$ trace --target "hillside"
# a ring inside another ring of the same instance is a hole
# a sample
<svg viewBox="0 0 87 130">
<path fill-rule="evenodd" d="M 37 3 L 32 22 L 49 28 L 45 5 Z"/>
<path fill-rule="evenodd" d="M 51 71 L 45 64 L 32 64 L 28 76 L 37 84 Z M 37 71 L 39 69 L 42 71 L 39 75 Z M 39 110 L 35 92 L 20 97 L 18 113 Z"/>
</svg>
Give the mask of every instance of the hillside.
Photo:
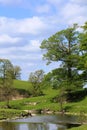
<svg viewBox="0 0 87 130">
<path fill-rule="evenodd" d="M 5 112 L 8 114 L 6 115 L 10 115 L 7 113 L 13 113 L 14 110 L 16 114 L 20 114 L 22 112 L 20 111 L 29 110 L 37 110 L 38 112 L 42 111 L 46 112 L 47 111 L 48 113 L 53 112 L 59 112 L 60 110 L 60 103 L 58 102 L 54 102 L 53 100 L 55 96 L 56 98 L 57 94 L 58 96 L 59 90 L 53 89 L 50 87 L 48 86 L 43 89 L 43 91 L 44 95 L 35 97 L 29 96 L 25 98 L 21 99 L 20 98 L 20 97 L 15 100 L 11 100 L 10 103 L 11 108 L 10 109 L 6 109 L 5 106 L 6 106 L 6 102 L 0 102 L 0 112 L 3 113 L 1 112 Z M 75 115 L 77 114 L 83 117 L 83 116 L 87 114 L 87 104 L 86 106 L 87 101 L 87 97 L 85 96 L 84 98 L 78 101 L 74 102 L 67 102 L 69 103 L 65 102 L 63 103 L 63 107 L 66 112 L 66 113 L 71 114 L 75 114 Z M 23 94 L 27 92 L 27 91 L 32 89 L 32 88 L 31 84 L 26 81 L 21 81 L 15 80 L 14 82 L 14 86 L 17 90 Z M 3 115 L 0 115 L 1 119 L 3 118 Z"/>
<path fill-rule="evenodd" d="M 26 110 L 33 109 L 37 110 L 38 109 L 47 109 L 52 110 L 59 111 L 60 107 L 60 104 L 58 102 L 54 102 L 53 99 L 53 98 L 57 96 L 59 92 L 59 90 L 53 89 L 52 88 L 47 86 L 47 88 L 46 86 L 43 90 L 44 95 L 36 97 L 29 96 L 26 98 L 20 99 L 22 100 L 18 99 L 13 101 L 10 101 L 10 104 L 12 107 L 13 108 L 24 110 L 24 109 Z M 87 105 L 85 105 L 87 102 L 87 98 L 85 95 L 84 98 L 79 100 L 80 101 L 72 102 L 67 102 L 69 103 L 64 102 L 63 105 L 63 106 L 66 111 L 67 112 L 74 113 L 72 112 L 77 113 L 78 113 L 82 112 L 87 113 Z M 31 90 L 32 92 L 32 86 L 29 82 L 25 81 L 22 81 L 14 80 L 14 87 L 16 88 L 19 93 L 24 94 L 26 93 L 27 95 Z M 4 102 L 0 102 L 0 106 L 3 106 L 1 105 L 6 103 Z M 35 103 L 36 103 L 36 105 L 32 105 Z"/>
</svg>

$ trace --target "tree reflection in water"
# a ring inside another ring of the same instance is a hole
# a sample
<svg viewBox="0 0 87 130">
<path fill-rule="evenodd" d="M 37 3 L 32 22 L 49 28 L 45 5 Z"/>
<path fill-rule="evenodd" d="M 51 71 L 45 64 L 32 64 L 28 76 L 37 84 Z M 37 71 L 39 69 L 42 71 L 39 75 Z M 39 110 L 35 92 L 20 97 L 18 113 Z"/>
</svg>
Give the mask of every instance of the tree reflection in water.
<svg viewBox="0 0 87 130">
<path fill-rule="evenodd" d="M 48 123 L 15 123 L 9 122 L 5 122 L 0 125 L 0 130 L 65 130 L 66 128 L 66 127 L 61 125 Z"/>
<path fill-rule="evenodd" d="M 0 130 L 19 130 L 15 127 L 18 127 L 14 124 L 16 123 L 3 122 L 2 122 L 0 126 Z"/>
</svg>

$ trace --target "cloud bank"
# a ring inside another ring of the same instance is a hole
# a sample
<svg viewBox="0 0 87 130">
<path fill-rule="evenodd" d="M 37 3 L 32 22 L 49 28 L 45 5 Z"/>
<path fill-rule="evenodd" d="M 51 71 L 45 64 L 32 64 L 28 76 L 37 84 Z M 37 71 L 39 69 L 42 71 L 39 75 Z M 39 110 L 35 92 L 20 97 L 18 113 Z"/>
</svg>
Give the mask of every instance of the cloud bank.
<svg viewBox="0 0 87 130">
<path fill-rule="evenodd" d="M 58 63 L 52 63 L 51 65 L 47 66 L 46 67 L 46 62 L 42 60 L 42 55 L 43 53 L 39 47 L 43 39 L 47 38 L 55 33 L 60 30 L 66 28 L 66 27 L 75 23 L 83 24 L 87 19 L 87 12 L 86 14 L 87 6 L 87 1 L 85 0 L 67 0 L 66 2 L 63 0 L 43 0 L 41 1 L 39 0 L 35 2 L 34 0 L 14 0 L 0 0 L 0 6 L 2 9 L 7 8 L 9 7 L 10 12 L 6 12 L 4 16 L 2 12 L 0 15 L 0 57 L 2 58 L 6 58 L 12 61 L 13 64 L 18 65 L 22 68 L 22 79 L 27 80 L 30 72 L 40 69 L 42 69 L 46 72 L 48 72 L 53 68 L 58 67 Z M 10 13 L 15 10 L 16 16 L 12 15 L 12 17 L 8 17 L 8 13 L 10 14 Z M 21 18 L 16 17 L 17 13 L 21 8 L 20 14 Z M 14 10 L 12 10 L 11 6 L 12 6 Z M 25 12 L 29 12 L 29 14 L 27 13 L 23 13 Z M 15 7 L 18 5 L 16 9 Z"/>
</svg>

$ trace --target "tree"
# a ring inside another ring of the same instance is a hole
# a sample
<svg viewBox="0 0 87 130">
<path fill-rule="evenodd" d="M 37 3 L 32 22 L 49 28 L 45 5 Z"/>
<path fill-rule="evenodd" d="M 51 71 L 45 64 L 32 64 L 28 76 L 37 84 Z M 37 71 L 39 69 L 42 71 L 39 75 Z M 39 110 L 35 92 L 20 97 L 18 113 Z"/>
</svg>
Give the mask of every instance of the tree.
<svg viewBox="0 0 87 130">
<path fill-rule="evenodd" d="M 60 104 L 61 112 L 63 109 L 63 102 L 65 97 L 64 96 L 65 93 L 69 96 L 71 92 L 71 91 L 75 91 L 82 87 L 83 87 L 83 78 L 79 72 L 82 70 L 79 66 L 81 58 L 81 53 L 79 40 L 80 36 L 79 38 L 80 33 L 77 30 L 79 25 L 75 24 L 73 26 L 68 28 L 64 30 L 62 30 L 53 35 L 46 40 L 43 40 L 40 47 L 41 49 L 45 50 L 45 54 L 44 52 L 43 57 L 46 61 L 47 59 L 47 65 L 48 65 L 52 62 L 59 62 L 61 63 L 60 68 L 58 68 L 52 71 L 51 78 L 51 83 L 54 88 L 60 88 L 59 100 Z"/>
<path fill-rule="evenodd" d="M 81 75 L 84 80 L 84 82 L 87 82 L 87 21 L 82 27 L 83 31 L 81 32 L 79 36 L 80 47 L 81 55 L 80 53 L 81 57 L 79 63 L 79 67 L 82 71 L 82 75 Z"/>
<path fill-rule="evenodd" d="M 21 79 L 21 68 L 18 66 L 13 66 L 13 79 Z"/>
<path fill-rule="evenodd" d="M 65 71 L 67 72 L 64 74 L 66 78 L 66 86 L 69 87 L 69 91 L 70 90 L 74 87 L 72 86 L 76 87 L 80 85 L 75 84 L 73 85 L 74 81 L 76 83 L 77 78 L 79 79 L 78 77 L 79 75 L 78 70 L 77 66 L 78 68 L 78 62 L 80 58 L 80 53 L 79 44 L 78 40 L 79 42 L 79 32 L 77 30 L 78 27 L 77 24 L 74 24 L 73 26 L 66 29 L 58 32 L 50 37 L 46 40 L 43 40 L 41 44 L 40 48 L 45 50 L 46 53 L 42 57 L 48 61 L 47 64 L 48 64 L 55 61 L 58 62 L 60 61 L 61 63 L 61 68 L 63 69 L 63 73 Z M 62 82 L 60 83 L 64 82 L 63 76 L 61 79 Z M 63 74 L 64 73 L 60 74 L 63 75 Z M 74 77 L 73 75 L 74 73 Z M 78 73 L 78 76 L 77 75 Z"/>
<path fill-rule="evenodd" d="M 9 106 L 9 101 L 12 95 L 13 90 L 12 92 L 13 88 L 13 81 L 12 77 L 13 73 L 13 66 L 9 60 L 5 59 L 0 59 L 0 88 L 1 94 L 0 92 L 1 96 L 5 99 L 3 100 L 6 100 L 6 104 L 8 108 Z"/>
<path fill-rule="evenodd" d="M 34 72 L 31 72 L 29 76 L 29 81 L 32 85 L 33 89 L 33 95 L 36 96 L 43 94 L 42 93 L 41 88 L 41 84 L 43 80 L 44 76 L 44 71 L 42 70 L 38 70 Z"/>
</svg>

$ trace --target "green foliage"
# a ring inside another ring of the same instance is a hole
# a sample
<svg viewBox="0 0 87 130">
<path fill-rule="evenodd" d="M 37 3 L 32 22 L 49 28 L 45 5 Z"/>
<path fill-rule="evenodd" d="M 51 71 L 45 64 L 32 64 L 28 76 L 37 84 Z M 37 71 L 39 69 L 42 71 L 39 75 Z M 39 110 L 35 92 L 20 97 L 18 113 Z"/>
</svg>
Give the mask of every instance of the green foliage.
<svg viewBox="0 0 87 130">
<path fill-rule="evenodd" d="M 21 78 L 21 70 L 20 66 L 13 66 L 13 79 L 15 79 L 20 80 Z"/>
<path fill-rule="evenodd" d="M 29 77 L 29 81 L 32 85 L 33 89 L 32 91 L 32 95 L 35 96 L 42 95 L 41 87 L 44 76 L 44 71 L 42 70 L 38 70 L 36 71 L 33 73 L 34 72 L 30 73 Z"/>
<path fill-rule="evenodd" d="M 7 119 L 17 118 L 22 117 L 22 115 L 26 113 L 27 112 L 21 111 L 23 110 L 19 110 L 11 109 L 12 110 L 6 109 L 0 109 L 0 120 Z"/>
<path fill-rule="evenodd" d="M 77 33 L 76 28 L 74 25 L 74 27 L 66 29 L 67 30 L 63 30 L 59 32 L 58 32 L 49 38 L 47 39 L 49 40 L 43 40 L 43 42 L 41 44 L 41 49 L 42 49 L 46 50 L 46 54 L 43 55 L 44 59 L 45 57 L 46 59 L 49 63 L 52 61 L 61 61 L 68 62 L 70 56 L 73 56 L 70 54 L 76 54 L 77 56 L 78 52 L 78 48 L 77 45 L 76 45 L 78 41 L 77 36 L 78 38 L 78 31 Z"/>
<path fill-rule="evenodd" d="M 71 27 L 68 28 L 64 30 L 62 30 L 53 35 L 46 40 L 43 40 L 40 47 L 41 49 L 45 50 L 45 55 L 44 53 L 43 58 L 47 60 L 47 64 L 48 64 L 55 61 L 57 62 L 61 62 L 60 68 L 55 69 L 48 73 L 45 77 L 45 81 L 44 83 L 48 84 L 54 88 L 56 89 L 59 88 L 61 92 L 60 93 L 59 98 L 60 96 L 60 104 L 63 104 L 62 100 L 61 100 L 65 92 L 67 96 L 68 94 L 69 96 L 70 92 L 76 91 L 83 87 L 85 80 L 87 83 L 87 21 L 83 27 L 83 32 L 81 33 L 77 32 L 78 26 L 79 25 L 75 24 Z M 49 81 L 50 83 L 50 84 L 48 83 Z M 65 99 L 66 101 L 66 98 Z"/>
<path fill-rule="evenodd" d="M 50 63 L 54 61 L 58 62 L 60 61 L 61 63 L 60 68 L 56 69 L 52 71 L 52 74 L 50 74 L 50 72 L 48 77 L 51 77 L 50 80 L 51 81 L 54 88 L 61 87 L 71 90 L 70 89 L 72 90 L 76 88 L 82 87 L 82 83 L 84 83 L 80 81 L 83 81 L 79 78 L 81 78 L 78 72 L 78 62 L 80 58 L 80 54 L 79 41 L 79 32 L 77 30 L 78 27 L 77 24 L 74 24 L 73 26 L 66 29 L 58 32 L 50 37 L 46 40 L 43 40 L 40 47 L 41 47 L 41 49 L 45 50 L 45 54 L 42 56 Z"/>
<path fill-rule="evenodd" d="M 1 90 L 0 94 L 2 95 L 0 95 L 2 99 L 3 99 L 7 101 L 7 105 L 9 108 L 9 101 L 13 93 L 12 94 L 13 86 L 13 81 L 12 77 L 13 73 L 13 66 L 9 60 L 5 59 L 0 59 L 0 92 Z"/>
<path fill-rule="evenodd" d="M 86 82 L 87 84 L 87 21 L 82 27 L 83 31 L 84 32 L 80 33 L 79 38 L 80 45 L 81 57 L 79 63 L 79 67 L 82 71 L 83 72 L 81 76 L 82 79 L 83 77 L 85 83 Z"/>
</svg>

